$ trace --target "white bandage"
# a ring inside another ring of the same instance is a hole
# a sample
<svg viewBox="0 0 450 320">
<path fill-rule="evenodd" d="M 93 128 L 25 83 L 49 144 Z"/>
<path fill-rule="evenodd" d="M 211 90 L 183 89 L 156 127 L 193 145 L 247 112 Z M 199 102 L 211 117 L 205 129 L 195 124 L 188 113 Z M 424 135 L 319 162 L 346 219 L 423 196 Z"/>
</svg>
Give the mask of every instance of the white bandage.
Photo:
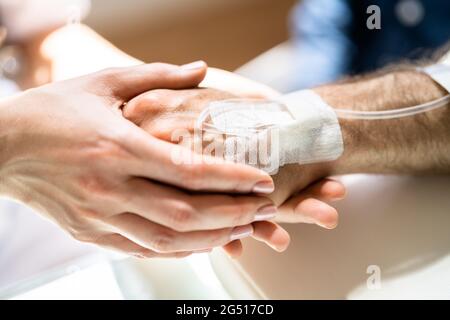
<svg viewBox="0 0 450 320">
<path fill-rule="evenodd" d="M 212 102 L 199 119 L 197 127 L 208 132 L 211 127 L 221 134 L 225 135 L 225 158 L 246 163 L 273 173 L 280 167 L 287 164 L 303 164 L 335 160 L 343 153 L 343 143 L 339 124 L 335 112 L 317 94 L 310 90 L 303 90 L 280 97 L 275 101 L 239 100 L 229 100 Z M 207 125 L 205 130 L 205 120 L 211 122 Z"/>
<path fill-rule="evenodd" d="M 285 124 L 280 127 L 280 143 L 282 151 L 282 165 L 292 163 L 296 163 L 303 164 L 336 160 L 343 152 L 343 142 L 339 123 L 336 115 L 332 108 L 322 100 L 323 99 L 312 90 L 302 90 L 281 97 L 277 100 L 282 102 L 293 116 L 295 120 Z"/>
</svg>

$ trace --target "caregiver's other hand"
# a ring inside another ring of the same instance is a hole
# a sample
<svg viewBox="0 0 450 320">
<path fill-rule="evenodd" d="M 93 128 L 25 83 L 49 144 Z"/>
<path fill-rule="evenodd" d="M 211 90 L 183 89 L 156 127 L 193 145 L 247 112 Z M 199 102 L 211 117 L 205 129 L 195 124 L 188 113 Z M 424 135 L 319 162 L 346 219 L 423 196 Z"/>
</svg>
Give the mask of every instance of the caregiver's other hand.
<svg viewBox="0 0 450 320">
<path fill-rule="evenodd" d="M 188 254 L 192 251 L 209 249 L 249 235 L 254 231 L 251 222 L 264 218 L 271 206 L 270 199 L 247 194 L 253 192 L 272 192 L 273 180 L 266 174 L 251 167 L 217 161 L 206 165 L 204 156 L 192 154 L 194 162 L 188 165 L 175 164 L 170 156 L 182 148 L 151 136 L 122 117 L 120 109 L 124 102 L 147 90 L 164 87 L 176 89 L 195 86 L 203 79 L 206 71 L 206 64 L 199 62 L 182 67 L 164 64 L 151 64 L 127 68 L 109 69 L 93 74 L 36 88 L 0 102 L 0 193 L 26 203 L 57 223 L 77 239 L 138 256 L 178 256 Z M 245 192 L 244 196 L 213 193 L 198 193 L 193 191 Z"/>
</svg>

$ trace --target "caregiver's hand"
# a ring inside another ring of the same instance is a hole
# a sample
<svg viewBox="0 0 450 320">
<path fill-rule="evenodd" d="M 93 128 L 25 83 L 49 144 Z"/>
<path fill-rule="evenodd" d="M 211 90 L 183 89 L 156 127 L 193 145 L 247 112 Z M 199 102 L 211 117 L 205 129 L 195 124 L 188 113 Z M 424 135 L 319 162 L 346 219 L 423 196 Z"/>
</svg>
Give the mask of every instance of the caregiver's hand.
<svg viewBox="0 0 450 320">
<path fill-rule="evenodd" d="M 195 163 L 188 165 L 175 165 L 170 156 L 180 148 L 151 136 L 122 117 L 120 109 L 124 102 L 147 90 L 164 87 L 175 89 L 196 86 L 204 77 L 206 70 L 204 62 L 180 67 L 163 64 L 152 64 L 126 68 L 110 69 L 93 74 L 36 88 L 0 102 L 0 193 L 26 203 L 53 220 L 77 239 L 140 256 L 178 256 L 224 244 L 251 234 L 253 229 L 250 223 L 263 217 L 272 202 L 265 197 L 198 193 L 188 191 L 212 191 L 269 193 L 273 190 L 273 182 L 268 175 L 251 167 L 222 162 L 206 165 L 201 155 L 192 155 Z"/>
</svg>

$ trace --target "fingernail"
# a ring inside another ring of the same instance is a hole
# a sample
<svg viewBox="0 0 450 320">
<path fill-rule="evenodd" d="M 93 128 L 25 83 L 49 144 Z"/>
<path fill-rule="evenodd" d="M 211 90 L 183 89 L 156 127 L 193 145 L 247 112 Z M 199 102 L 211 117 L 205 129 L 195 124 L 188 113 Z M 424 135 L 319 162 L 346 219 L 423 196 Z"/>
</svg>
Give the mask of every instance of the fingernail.
<svg viewBox="0 0 450 320">
<path fill-rule="evenodd" d="M 317 225 L 323 228 L 331 230 L 336 228 L 338 224 L 338 222 L 334 222 L 330 224 L 328 224 L 320 222 L 315 222 Z"/>
<path fill-rule="evenodd" d="M 345 191 L 342 195 L 336 196 L 331 199 L 331 201 L 338 201 L 342 200 L 346 198 L 346 193 Z"/>
<path fill-rule="evenodd" d="M 275 217 L 277 212 L 277 207 L 273 205 L 269 204 L 270 205 L 266 205 L 259 209 L 255 215 L 254 221 L 263 221 L 271 219 Z"/>
<path fill-rule="evenodd" d="M 273 192 L 274 191 L 274 187 L 273 182 L 269 181 L 264 181 L 258 183 L 254 186 L 252 191 L 255 193 L 259 193 L 268 194 Z"/>
<path fill-rule="evenodd" d="M 204 67 L 205 66 L 205 62 L 200 60 L 188 64 L 182 65 L 180 68 L 184 70 L 191 70 L 200 69 Z"/>
<path fill-rule="evenodd" d="M 232 241 L 245 238 L 251 236 L 253 233 L 253 226 L 251 225 L 247 225 L 245 226 L 239 226 L 234 228 L 230 236 L 230 240 Z"/>
</svg>

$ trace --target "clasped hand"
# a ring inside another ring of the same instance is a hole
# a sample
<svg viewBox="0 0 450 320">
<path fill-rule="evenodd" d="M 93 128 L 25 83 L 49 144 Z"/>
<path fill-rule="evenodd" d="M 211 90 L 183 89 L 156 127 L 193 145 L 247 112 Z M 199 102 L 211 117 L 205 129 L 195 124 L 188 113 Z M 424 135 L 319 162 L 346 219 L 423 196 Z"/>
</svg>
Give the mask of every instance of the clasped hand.
<svg viewBox="0 0 450 320">
<path fill-rule="evenodd" d="M 189 164 L 175 164 L 170 156 L 182 147 L 167 141 L 167 130 L 176 127 L 191 128 L 193 118 L 184 117 L 171 108 L 187 108 L 191 117 L 200 111 L 205 101 L 227 97 L 232 95 L 221 91 L 195 89 L 183 91 L 179 89 L 194 88 L 203 80 L 207 69 L 203 62 L 181 67 L 164 64 L 153 64 L 106 70 L 89 75 L 32 89 L 2 102 L 0 108 L 2 130 L 0 140 L 3 152 L 0 158 L 0 193 L 23 202 L 55 222 L 77 239 L 140 257 L 181 257 L 223 245 L 232 254 L 239 254 L 242 249 L 239 239 L 250 236 L 265 242 L 280 252 L 289 244 L 289 235 L 276 224 L 267 220 L 273 219 L 282 198 L 263 196 L 274 192 L 274 181 L 266 173 L 248 166 L 220 161 L 205 161 L 205 156 L 192 153 L 193 162 Z M 339 184 L 331 181 L 323 181 L 302 195 L 303 199 L 294 198 L 288 206 L 279 210 L 290 216 L 297 216 L 296 209 L 303 204 L 300 221 L 322 223 L 329 227 L 335 225 L 335 211 L 331 213 L 329 206 L 319 214 L 329 220 L 325 223 L 315 214 L 305 206 L 305 201 L 338 195 Z M 279 193 L 284 199 L 292 190 Z M 304 188 L 310 183 L 302 182 Z"/>
</svg>

